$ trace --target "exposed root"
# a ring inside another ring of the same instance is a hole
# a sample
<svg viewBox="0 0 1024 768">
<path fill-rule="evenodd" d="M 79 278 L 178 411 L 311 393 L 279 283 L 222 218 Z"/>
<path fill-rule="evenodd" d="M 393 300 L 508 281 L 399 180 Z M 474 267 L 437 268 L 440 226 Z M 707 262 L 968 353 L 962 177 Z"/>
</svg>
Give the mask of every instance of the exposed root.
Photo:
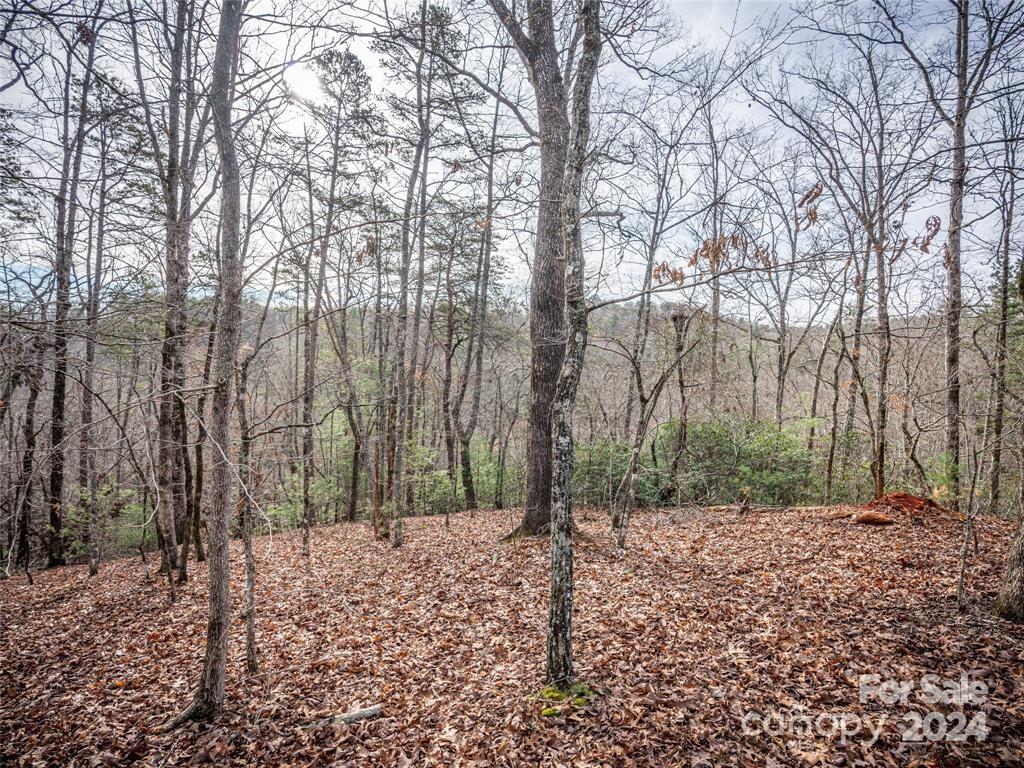
<svg viewBox="0 0 1024 768">
<path fill-rule="evenodd" d="M 550 524 L 546 523 L 536 532 L 524 530 L 522 525 L 517 526 L 516 528 L 501 539 L 502 542 L 510 543 L 522 540 L 545 537 L 550 535 Z"/>
<path fill-rule="evenodd" d="M 174 730 L 188 722 L 197 721 L 212 721 L 219 715 L 222 708 L 208 698 L 197 693 L 188 707 L 170 721 L 155 730 L 159 733 L 164 733 Z"/>
</svg>

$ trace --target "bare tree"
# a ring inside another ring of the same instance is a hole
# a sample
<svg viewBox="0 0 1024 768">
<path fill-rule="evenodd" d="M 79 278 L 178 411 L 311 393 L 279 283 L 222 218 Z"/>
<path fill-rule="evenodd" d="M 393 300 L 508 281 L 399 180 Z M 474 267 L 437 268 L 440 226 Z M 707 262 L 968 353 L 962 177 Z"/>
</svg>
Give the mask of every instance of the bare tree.
<svg viewBox="0 0 1024 768">
<path fill-rule="evenodd" d="M 209 610 L 206 645 L 202 674 L 192 704 L 171 722 L 171 728 L 191 719 L 213 719 L 223 710 L 230 609 L 228 526 L 235 503 L 233 470 L 229 459 L 231 388 L 240 335 L 242 275 L 239 236 L 241 193 L 232 111 L 242 13 L 241 0 L 223 0 L 212 75 L 211 99 L 214 131 L 219 152 L 221 175 L 221 314 L 214 357 L 214 389 L 210 438 L 216 453 L 211 472 L 213 497 L 209 522 Z"/>
<path fill-rule="evenodd" d="M 933 47 L 917 38 L 912 19 L 917 15 L 911 5 L 901 6 L 890 0 L 871 0 L 881 15 L 878 23 L 870 25 L 867 34 L 901 50 L 917 69 L 928 99 L 938 118 L 950 129 L 952 137 L 948 234 L 944 259 L 947 276 L 946 329 L 946 447 L 949 463 L 950 502 L 955 509 L 960 505 L 961 387 L 962 240 L 964 202 L 969 172 L 967 126 L 971 113 L 992 98 L 1001 81 L 994 77 L 1012 65 L 1024 46 L 1024 7 L 1014 2 L 993 5 L 983 2 L 973 6 L 970 0 L 953 0 L 951 9 L 938 23 L 951 43 Z M 952 72 L 951 79 L 940 76 L 945 72 Z M 949 26 L 955 30 L 953 37 L 948 37 Z"/>
<path fill-rule="evenodd" d="M 93 80 L 93 72 L 104 2 L 99 1 L 89 15 L 89 22 L 80 26 L 66 42 L 63 91 L 63 116 L 61 134 L 62 158 L 56 204 L 56 236 L 54 269 L 56 288 L 53 328 L 54 344 L 54 370 L 52 390 L 50 433 L 51 451 L 47 501 L 49 508 L 49 538 L 47 565 L 52 566 L 63 565 L 65 561 L 63 524 L 64 518 L 64 495 L 66 395 L 68 372 L 69 315 L 71 308 L 70 288 L 79 202 L 78 198 L 83 156 L 89 124 L 89 98 Z M 75 65 L 79 58 L 78 46 L 85 48 L 81 75 L 76 75 Z"/>
</svg>

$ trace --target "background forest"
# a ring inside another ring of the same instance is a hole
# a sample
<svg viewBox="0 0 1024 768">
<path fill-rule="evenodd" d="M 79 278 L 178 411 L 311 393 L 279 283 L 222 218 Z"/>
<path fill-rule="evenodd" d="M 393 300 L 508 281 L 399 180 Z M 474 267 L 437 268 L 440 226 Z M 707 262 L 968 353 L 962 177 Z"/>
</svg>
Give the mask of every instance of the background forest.
<svg viewBox="0 0 1024 768">
<path fill-rule="evenodd" d="M 813 6 L 757 18 L 713 12 L 690 33 L 670 8 L 630 4 L 606 7 L 614 55 L 598 75 L 582 203 L 590 339 L 579 391 L 573 488 L 582 505 L 611 505 L 637 447 L 635 493 L 637 504 L 806 504 L 865 500 L 885 490 L 910 490 L 946 503 L 967 497 L 987 512 L 1006 513 L 1020 506 L 1022 348 L 1017 144 L 1023 106 L 1014 80 L 1019 36 L 1010 29 L 995 56 L 972 50 L 974 104 L 966 124 L 959 330 L 958 458 L 951 455 L 947 409 L 949 194 L 955 138 L 928 88 L 951 88 L 945 15 L 906 20 L 915 33 L 940 35 L 923 49 L 937 86 L 881 31 L 901 28 L 877 9 L 850 4 L 833 15 Z M 278 529 L 360 517 L 387 527 L 399 461 L 409 514 L 440 514 L 477 506 L 516 507 L 524 503 L 530 386 L 529 280 L 538 174 L 532 95 L 492 14 L 469 6 L 413 5 L 396 15 L 350 5 L 321 12 L 294 5 L 250 16 L 238 70 L 245 84 L 235 103 L 242 192 L 244 295 L 232 435 L 242 452 L 256 527 Z M 219 317 L 218 175 L 208 103 L 213 11 L 207 4 L 155 5 L 63 2 L 46 12 L 16 3 L 5 16 L 3 142 L 1 525 L 4 568 L 157 548 L 161 503 L 174 520 L 176 544 L 202 558 L 212 355 Z"/>
</svg>

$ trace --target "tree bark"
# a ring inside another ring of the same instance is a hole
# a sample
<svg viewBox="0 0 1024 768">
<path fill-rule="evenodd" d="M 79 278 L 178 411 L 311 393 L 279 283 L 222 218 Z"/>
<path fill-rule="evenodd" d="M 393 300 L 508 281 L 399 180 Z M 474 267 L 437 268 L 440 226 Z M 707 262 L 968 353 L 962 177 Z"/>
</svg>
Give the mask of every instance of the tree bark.
<svg viewBox="0 0 1024 768">
<path fill-rule="evenodd" d="M 25 376 L 28 393 L 22 430 L 24 443 L 18 487 L 19 492 L 14 514 L 18 527 L 15 563 L 24 567 L 27 573 L 31 558 L 30 543 L 33 498 L 33 480 L 37 431 L 35 424 L 39 396 L 43 385 L 42 353 L 41 349 L 30 349 L 30 360 Z"/>
<path fill-rule="evenodd" d="M 404 210 L 401 248 L 402 260 L 399 277 L 399 303 L 395 341 L 394 385 L 396 406 L 392 439 L 394 453 L 391 489 L 390 526 L 390 540 L 393 547 L 400 547 L 404 541 L 403 520 L 409 490 L 406 485 L 405 468 L 407 434 L 411 426 L 415 366 L 413 352 L 419 341 L 409 329 L 409 303 L 408 296 L 412 258 L 412 214 L 419 182 L 421 208 L 418 212 L 421 226 L 425 224 L 426 211 L 421 209 L 424 204 L 426 179 L 419 179 L 429 162 L 429 98 L 424 95 L 424 80 L 422 76 L 427 44 L 427 3 L 421 2 L 419 23 L 420 33 L 419 48 L 416 65 L 416 97 L 419 134 L 408 181 Z M 418 325 L 419 302 L 422 294 L 417 290 L 417 301 L 414 310 L 414 322 Z"/>
<path fill-rule="evenodd" d="M 213 719 L 223 710 L 230 608 L 228 526 L 234 502 L 234 480 L 229 460 L 231 388 L 235 358 L 240 338 L 242 275 L 239 247 L 240 185 L 232 120 L 232 105 L 241 18 L 241 0 L 223 0 L 214 62 L 211 95 L 215 132 L 221 167 L 221 315 L 215 350 L 211 440 L 217 452 L 210 471 L 213 490 L 209 530 L 209 609 L 206 648 L 201 678 L 192 704 L 172 722 L 172 727 L 190 719 Z"/>
<path fill-rule="evenodd" d="M 331 240 L 335 207 L 336 186 L 339 173 L 341 130 L 341 102 L 336 107 L 332 145 L 332 156 L 327 195 L 327 203 L 323 233 L 319 239 L 317 270 L 314 286 L 312 313 L 306 312 L 304 340 L 302 416 L 303 431 L 302 448 L 302 489 L 303 511 L 302 542 L 303 556 L 308 558 L 310 554 L 310 530 L 315 521 L 316 510 L 311 495 L 314 470 L 315 427 L 314 422 L 314 410 L 316 379 L 316 366 L 318 355 L 318 332 L 326 277 L 327 257 Z M 310 206 L 311 228 L 313 224 L 312 196 L 310 192 Z M 306 278 L 308 286 L 309 276 L 307 263 Z M 307 183 L 312 187 L 311 173 Z"/>
<path fill-rule="evenodd" d="M 490 4 L 510 34 L 517 49 L 527 66 L 537 105 L 541 163 L 535 248 L 530 288 L 530 397 L 525 510 L 522 520 L 511 537 L 537 535 L 549 530 L 552 513 L 552 408 L 565 354 L 565 235 L 563 223 L 563 205 L 569 125 L 565 86 L 561 70 L 560 49 L 556 42 L 554 13 L 551 0 L 528 0 L 529 37 L 525 35 L 507 6 L 499 0 L 490 0 Z"/>
<path fill-rule="evenodd" d="M 477 288 L 473 311 L 474 326 L 471 330 L 471 354 L 467 359 L 467 367 L 460 393 L 455 422 L 459 432 L 462 481 L 464 492 L 465 508 L 471 510 L 479 507 L 472 472 L 472 459 L 470 449 L 479 418 L 483 378 L 483 359 L 493 245 L 493 231 L 495 171 L 498 132 L 501 103 L 496 100 L 491 126 L 489 149 L 487 157 L 486 192 L 484 231 L 477 274 Z M 469 377 L 470 356 L 473 364 L 470 412 L 469 418 L 464 428 L 461 423 L 461 407 Z M 498 88 L 503 80 L 505 62 L 504 56 L 499 66 Z"/>
<path fill-rule="evenodd" d="M 1006 619 L 1020 623 L 1024 621 L 1024 525 L 1019 525 L 1006 565 L 1001 586 L 994 607 L 996 613 Z"/>
<path fill-rule="evenodd" d="M 51 405 L 50 470 L 47 502 L 49 510 L 48 567 L 63 565 L 65 561 L 63 523 L 63 503 L 65 456 L 65 429 L 69 334 L 70 285 L 78 204 L 78 189 L 88 121 L 88 101 L 91 88 L 100 14 L 103 2 L 96 6 L 87 40 L 87 51 L 79 89 L 74 134 L 69 126 L 72 115 L 71 92 L 74 82 L 72 71 L 73 51 L 68 48 L 64 89 L 63 157 L 60 184 L 57 196 L 56 227 L 56 247 L 54 269 L 56 288 L 54 323 L 54 368 Z"/>
<path fill-rule="evenodd" d="M 251 358 L 247 358 L 239 368 L 236 378 L 236 405 L 241 436 L 238 467 L 239 479 L 239 495 L 237 507 L 240 512 L 245 564 L 245 591 L 244 596 L 246 623 L 246 669 L 251 674 L 256 674 L 258 670 L 258 658 L 255 634 L 255 565 L 253 551 L 253 503 L 252 496 L 255 491 L 252 483 L 251 452 L 252 437 L 248 417 L 247 403 L 248 369 Z"/>
<path fill-rule="evenodd" d="M 84 481 L 79 492 L 87 497 L 88 526 L 89 574 L 93 576 L 98 575 L 101 553 L 101 518 L 97 497 L 97 486 L 94 427 L 93 422 L 93 400 L 94 372 L 97 340 L 99 329 L 99 297 L 101 288 L 106 226 L 107 188 L 107 143 L 105 134 L 101 138 L 99 199 L 96 235 L 94 247 L 94 261 L 89 272 L 89 280 L 87 304 L 85 366 L 83 377 L 81 416 L 81 440 L 83 477 Z"/>
<path fill-rule="evenodd" d="M 1000 481 L 1001 472 L 1006 388 L 1007 341 L 1011 247 L 1011 235 L 1013 223 L 1016 191 L 1016 143 L 1007 139 L 1004 146 L 1004 157 L 1008 172 L 1005 179 L 1001 203 L 1002 223 L 1001 251 L 998 270 L 997 320 L 994 381 L 994 400 L 991 437 L 993 444 L 989 483 L 989 509 L 993 514 L 998 512 L 1001 492 Z M 1015 119 L 1011 118 L 1012 122 L 1006 127 L 1012 130 L 1017 128 Z M 1008 137 L 1011 132 L 1004 129 Z"/>
<path fill-rule="evenodd" d="M 564 359 L 553 402 L 552 482 L 551 518 L 551 570 L 547 658 L 547 681 L 563 691 L 573 684 L 572 638 L 573 574 L 573 540 L 572 481 L 574 458 L 572 416 L 586 351 L 588 330 L 585 285 L 585 264 L 581 227 L 580 203 L 590 132 L 590 95 L 601 52 L 600 0 L 585 0 L 580 11 L 580 23 L 584 39 L 573 90 L 573 119 L 565 166 L 561 216 L 566 266 L 565 274 L 567 334 Z"/>
<path fill-rule="evenodd" d="M 207 338 L 202 381 L 202 390 L 196 403 L 196 413 L 199 425 L 194 450 L 194 477 L 192 487 L 192 495 L 189 505 L 189 514 L 191 530 L 191 536 L 197 563 L 206 560 L 201 538 L 202 511 L 205 471 L 204 448 L 208 434 L 206 423 L 206 407 L 208 388 L 210 383 L 220 302 L 219 292 L 215 299 L 212 314 L 207 331 Z"/>
</svg>

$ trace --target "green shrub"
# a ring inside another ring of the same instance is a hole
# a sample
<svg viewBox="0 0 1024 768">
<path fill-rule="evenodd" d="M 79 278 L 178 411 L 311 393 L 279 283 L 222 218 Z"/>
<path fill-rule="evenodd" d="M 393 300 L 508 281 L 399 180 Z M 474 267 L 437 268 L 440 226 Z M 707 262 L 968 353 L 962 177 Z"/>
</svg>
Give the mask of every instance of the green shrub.
<svg viewBox="0 0 1024 768">
<path fill-rule="evenodd" d="M 741 457 L 738 474 L 738 480 L 744 488 L 749 488 L 751 502 L 781 505 L 792 505 L 803 501 L 811 485 L 810 480 L 813 468 L 813 456 L 803 443 L 801 438 L 778 429 L 775 425 L 762 423 L 753 427 L 752 432 L 741 448 Z"/>
<path fill-rule="evenodd" d="M 645 490 L 638 484 L 638 501 L 646 495 L 659 497 L 664 502 L 675 501 L 675 491 L 678 486 L 678 501 L 682 503 L 729 504 L 747 499 L 756 504 L 790 505 L 809 500 L 814 489 L 813 478 L 814 456 L 806 447 L 803 436 L 778 429 L 773 422 L 753 422 L 723 419 L 688 424 L 686 450 L 679 460 L 675 479 L 669 473 L 678 439 L 679 422 L 668 422 L 652 438 L 657 441 L 655 455 L 661 456 L 657 468 L 642 460 L 649 485 Z"/>
<path fill-rule="evenodd" d="M 592 443 L 576 444 L 574 453 L 573 498 L 577 504 L 607 506 L 619 483 L 628 463 L 630 448 L 626 443 L 608 440 L 603 440 Z"/>
</svg>

